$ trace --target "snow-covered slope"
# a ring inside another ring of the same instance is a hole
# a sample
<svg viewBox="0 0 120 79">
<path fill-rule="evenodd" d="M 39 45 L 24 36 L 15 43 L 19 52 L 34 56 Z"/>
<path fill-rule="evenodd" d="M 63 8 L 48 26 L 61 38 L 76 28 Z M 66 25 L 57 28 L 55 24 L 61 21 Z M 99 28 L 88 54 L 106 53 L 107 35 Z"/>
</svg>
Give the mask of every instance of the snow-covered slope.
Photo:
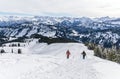
<svg viewBox="0 0 120 79">
<path fill-rule="evenodd" d="M 93 55 L 93 51 L 88 50 L 83 44 L 77 43 L 64 43 L 54 44 L 48 45 L 44 43 L 38 44 L 34 41 L 28 44 L 30 45 L 27 45 L 26 43 L 26 47 L 20 48 L 22 49 L 22 53 L 25 53 L 23 54 L 16 54 L 8 53 L 0 55 L 0 79 L 120 79 L 120 74 L 119 76 L 120 70 L 120 65 L 109 61 L 98 58 L 94 56 Z M 69 49 L 71 53 L 70 58 L 71 59 L 66 59 L 66 51 Z M 82 57 L 81 52 L 84 50 L 87 54 L 87 56 L 85 60 L 82 59 Z M 5 48 L 9 49 L 13 47 L 4 47 L 5 50 Z"/>
</svg>

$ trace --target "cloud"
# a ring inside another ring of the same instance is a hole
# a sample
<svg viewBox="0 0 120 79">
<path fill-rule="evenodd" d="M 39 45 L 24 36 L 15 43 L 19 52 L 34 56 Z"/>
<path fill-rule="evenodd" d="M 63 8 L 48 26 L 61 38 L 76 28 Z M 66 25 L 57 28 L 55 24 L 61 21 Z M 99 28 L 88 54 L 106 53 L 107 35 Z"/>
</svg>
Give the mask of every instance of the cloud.
<svg viewBox="0 0 120 79">
<path fill-rule="evenodd" d="M 23 13 L 19 13 L 11 12 L 0 12 L 0 15 L 5 15 L 3 16 L 8 15 L 10 16 L 13 15 L 19 16 L 17 15 L 22 16 L 35 16 L 35 15 Z"/>
<path fill-rule="evenodd" d="M 118 8 L 120 8 L 120 1 L 118 0 L 0 0 L 0 12 L 4 12 L 13 14 L 15 13 L 19 14 L 20 12 L 20 14 L 37 15 L 41 15 L 58 16 L 86 16 L 91 17 L 108 16 L 115 16 L 119 17 L 120 11 L 118 11 Z"/>
</svg>

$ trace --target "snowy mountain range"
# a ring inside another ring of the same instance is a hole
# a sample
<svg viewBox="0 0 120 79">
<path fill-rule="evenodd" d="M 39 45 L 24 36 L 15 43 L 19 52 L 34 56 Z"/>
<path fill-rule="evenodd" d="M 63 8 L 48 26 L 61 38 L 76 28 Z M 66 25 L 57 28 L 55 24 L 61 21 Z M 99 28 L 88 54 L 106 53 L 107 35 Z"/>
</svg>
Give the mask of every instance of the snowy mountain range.
<svg viewBox="0 0 120 79">
<path fill-rule="evenodd" d="M 107 16 L 108 17 L 95 18 L 91 18 L 83 17 L 79 18 L 63 17 L 58 17 L 40 16 L 27 17 L 9 16 L 3 16 L 1 17 L 0 18 L 0 36 L 3 37 L 21 37 L 25 36 L 29 37 L 33 34 L 38 34 L 49 37 L 60 37 L 73 39 L 79 41 L 86 42 L 95 42 L 93 43 L 104 45 L 104 44 L 108 45 L 105 47 L 110 47 L 111 45 L 115 45 L 120 46 L 120 18 L 111 18 Z"/>
</svg>

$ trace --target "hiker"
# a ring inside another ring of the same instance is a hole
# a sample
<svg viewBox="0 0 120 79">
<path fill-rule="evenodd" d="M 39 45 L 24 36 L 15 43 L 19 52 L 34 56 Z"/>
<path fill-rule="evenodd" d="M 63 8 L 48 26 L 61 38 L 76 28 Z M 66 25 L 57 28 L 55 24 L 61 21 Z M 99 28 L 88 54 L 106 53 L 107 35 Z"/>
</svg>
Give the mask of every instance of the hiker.
<svg viewBox="0 0 120 79">
<path fill-rule="evenodd" d="M 84 60 L 86 55 L 85 51 L 84 50 L 82 53 L 83 57 Z"/>
<path fill-rule="evenodd" d="M 69 50 L 67 50 L 66 55 L 67 55 L 67 59 L 69 59 L 70 54 Z"/>
</svg>

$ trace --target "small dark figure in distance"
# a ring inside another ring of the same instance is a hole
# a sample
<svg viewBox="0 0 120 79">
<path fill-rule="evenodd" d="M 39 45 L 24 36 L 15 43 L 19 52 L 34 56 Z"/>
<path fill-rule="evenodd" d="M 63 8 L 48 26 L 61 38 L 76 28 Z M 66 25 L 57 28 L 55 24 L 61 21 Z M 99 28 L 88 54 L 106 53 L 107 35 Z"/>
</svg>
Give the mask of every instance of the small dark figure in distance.
<svg viewBox="0 0 120 79">
<path fill-rule="evenodd" d="M 13 49 L 11 51 L 13 54 Z"/>
<path fill-rule="evenodd" d="M 82 53 L 83 57 L 84 60 L 86 55 L 85 51 L 84 50 Z"/>
<path fill-rule="evenodd" d="M 21 54 L 22 53 L 21 49 L 18 49 L 18 54 Z"/>
<path fill-rule="evenodd" d="M 71 54 L 69 50 L 67 50 L 66 55 L 67 55 L 67 59 L 69 59 L 70 54 Z"/>
</svg>

